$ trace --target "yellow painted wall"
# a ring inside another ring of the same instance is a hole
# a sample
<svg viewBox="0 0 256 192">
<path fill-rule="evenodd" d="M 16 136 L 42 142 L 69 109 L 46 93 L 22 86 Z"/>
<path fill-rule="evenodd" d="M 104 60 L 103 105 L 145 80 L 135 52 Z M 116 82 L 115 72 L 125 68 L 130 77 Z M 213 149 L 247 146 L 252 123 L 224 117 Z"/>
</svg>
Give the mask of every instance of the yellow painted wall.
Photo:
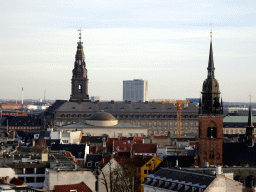
<svg viewBox="0 0 256 192">
<path fill-rule="evenodd" d="M 141 167 L 141 183 L 143 182 L 147 175 L 148 175 L 163 161 L 161 160 L 160 159 L 156 157 L 152 157 L 145 165 Z M 144 188 L 141 184 L 141 192 L 144 192 Z M 143 172 L 146 170 L 146 173 Z"/>
</svg>

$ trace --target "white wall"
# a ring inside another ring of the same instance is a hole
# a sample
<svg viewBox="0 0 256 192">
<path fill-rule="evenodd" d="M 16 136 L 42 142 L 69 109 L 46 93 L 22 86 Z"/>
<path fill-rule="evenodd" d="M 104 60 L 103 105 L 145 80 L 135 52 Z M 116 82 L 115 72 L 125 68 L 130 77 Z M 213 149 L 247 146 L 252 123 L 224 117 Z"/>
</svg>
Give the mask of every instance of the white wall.
<svg viewBox="0 0 256 192">
<path fill-rule="evenodd" d="M 118 138 L 118 135 L 121 134 L 125 137 L 131 136 L 128 134 L 132 133 L 133 135 L 135 134 L 139 134 L 137 135 L 141 136 L 140 134 L 148 135 L 147 134 L 147 128 L 115 128 L 107 127 L 103 127 L 101 128 L 77 128 L 77 130 L 82 131 L 83 135 L 85 136 L 88 134 L 92 136 L 101 136 L 104 134 L 106 134 L 110 136 L 108 137 Z M 60 129 L 67 130 L 71 131 L 73 129 L 71 128 L 65 128 L 63 127 Z"/>
<path fill-rule="evenodd" d="M 96 179 L 92 172 L 91 171 L 83 170 L 65 171 L 58 171 L 60 172 L 55 171 L 51 171 L 51 169 L 48 169 L 50 170 L 46 172 L 45 181 L 44 186 L 45 184 L 46 190 L 53 190 L 55 184 L 56 185 L 77 184 L 82 182 L 82 181 L 93 191 L 95 191 L 95 185 Z"/>
<path fill-rule="evenodd" d="M 80 137 L 82 132 L 80 131 L 73 131 L 75 132 L 70 132 L 70 143 L 73 144 L 73 143 L 80 144 Z"/>
<path fill-rule="evenodd" d="M 17 177 L 17 175 L 16 175 L 14 170 L 12 168 L 8 167 L 4 168 L 6 167 L 1 167 L 0 170 L 0 177 L 4 177 L 9 176 L 10 180 L 14 177 Z"/>
<path fill-rule="evenodd" d="M 58 131 L 52 131 L 50 135 L 51 139 L 60 139 L 60 132 Z"/>
</svg>

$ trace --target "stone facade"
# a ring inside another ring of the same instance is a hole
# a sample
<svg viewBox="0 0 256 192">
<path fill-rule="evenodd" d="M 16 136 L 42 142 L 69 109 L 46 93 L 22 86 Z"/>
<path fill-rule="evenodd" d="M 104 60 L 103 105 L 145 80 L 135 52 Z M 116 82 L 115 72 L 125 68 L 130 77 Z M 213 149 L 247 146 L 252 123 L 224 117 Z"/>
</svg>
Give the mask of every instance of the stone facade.
<svg viewBox="0 0 256 192">
<path fill-rule="evenodd" d="M 167 135 L 168 131 L 173 135 L 177 134 L 177 120 L 175 119 L 142 119 L 132 118 L 130 119 L 119 119 L 119 123 L 128 123 L 134 125 L 145 127 L 148 129 L 148 134 L 151 135 L 163 134 Z M 197 117 L 192 119 L 182 119 L 181 126 L 182 124 L 181 130 L 181 135 L 193 133 L 194 134 L 198 134 L 198 129 L 199 125 Z M 69 125 L 80 122 L 86 122 L 86 119 L 82 118 L 58 118 L 54 119 L 54 127 L 61 127 L 67 125 Z"/>
</svg>

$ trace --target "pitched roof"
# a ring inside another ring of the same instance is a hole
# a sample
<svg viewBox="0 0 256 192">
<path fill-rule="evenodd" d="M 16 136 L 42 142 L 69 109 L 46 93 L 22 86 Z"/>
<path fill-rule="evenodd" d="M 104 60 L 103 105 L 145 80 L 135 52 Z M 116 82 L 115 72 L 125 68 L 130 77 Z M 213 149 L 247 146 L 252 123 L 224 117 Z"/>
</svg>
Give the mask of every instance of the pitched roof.
<svg viewBox="0 0 256 192">
<path fill-rule="evenodd" d="M 52 144 L 51 150 L 64 150 L 69 151 L 77 158 L 84 158 L 85 150 L 86 145 L 82 144 L 56 144 Z"/>
<path fill-rule="evenodd" d="M 103 140 L 104 137 L 98 136 L 82 136 L 80 144 L 81 143 L 93 143 L 102 144 Z"/>
<path fill-rule="evenodd" d="M 70 190 L 77 190 L 77 192 L 92 192 L 92 190 L 83 182 L 79 184 L 60 185 L 55 185 L 54 187 L 54 191 L 57 192 L 70 192 Z"/>
<path fill-rule="evenodd" d="M 214 175 L 206 174 L 199 173 L 186 170 L 171 168 L 161 168 L 153 174 L 148 175 L 147 178 L 153 178 L 158 180 L 171 181 L 174 183 L 190 183 L 190 185 L 205 186 L 204 188 L 208 188 L 206 187 L 209 186 L 215 178 L 215 176 Z M 145 180 L 143 183 L 148 185 L 160 187 L 161 189 L 161 186 L 159 186 L 159 182 L 154 182 L 153 180 L 149 181 L 150 180 L 146 179 Z"/>
<path fill-rule="evenodd" d="M 161 102 L 130 102 L 132 103 L 126 102 L 113 102 L 115 103 L 107 102 L 83 102 L 79 103 L 75 102 L 66 102 L 60 106 L 56 111 L 61 114 L 63 112 L 72 111 L 76 112 L 80 111 L 87 114 L 90 113 L 92 114 L 99 111 L 104 110 L 104 111 L 112 114 L 119 113 L 130 113 L 134 112 L 139 113 L 164 113 L 168 114 L 172 113 L 176 114 L 177 112 L 176 108 L 175 108 L 174 104 L 170 103 L 167 103 L 161 104 Z M 186 108 L 182 110 L 182 114 L 189 113 L 193 113 L 197 114 L 198 112 L 198 108 L 192 103 L 190 103 Z M 181 107 L 184 108 L 183 104 Z"/>
<path fill-rule="evenodd" d="M 86 159 L 85 166 L 87 166 L 88 161 L 89 162 L 93 163 L 91 165 L 91 167 L 86 167 L 91 169 L 97 168 L 96 167 L 95 163 L 97 162 L 100 163 L 102 159 L 102 155 L 98 154 L 87 154 Z"/>
<path fill-rule="evenodd" d="M 248 120 L 248 116 L 227 116 L 223 118 L 223 123 L 246 123 L 247 125 Z M 256 116 L 252 116 L 252 121 L 255 122 L 256 122 Z"/>
<path fill-rule="evenodd" d="M 153 158 L 152 156 L 145 156 L 139 155 L 135 155 L 134 157 L 133 155 L 132 162 L 135 167 L 141 167 L 146 164 L 149 160 Z"/>
<path fill-rule="evenodd" d="M 153 138 L 161 139 L 164 138 L 168 138 L 168 136 L 164 135 L 154 135 Z"/>
<path fill-rule="evenodd" d="M 254 147 L 249 147 L 245 144 L 247 143 L 223 143 L 223 165 L 233 166 L 234 165 L 238 165 L 238 166 L 247 164 L 250 166 L 255 166 L 256 164 L 256 145 L 252 146 Z"/>
<path fill-rule="evenodd" d="M 140 141 L 144 138 L 142 137 L 136 136 L 138 137 L 134 137 L 133 140 L 134 141 L 138 141 L 139 140 Z"/>
<path fill-rule="evenodd" d="M 130 152 L 131 147 L 131 143 L 133 143 L 129 140 L 125 141 L 127 140 L 113 140 L 113 152 Z"/>
<path fill-rule="evenodd" d="M 42 126 L 42 122 L 40 118 L 32 116 L 10 116 L 7 118 L 8 120 L 8 126 Z M 3 125 L 7 125 L 7 120 L 3 123 Z"/>
<path fill-rule="evenodd" d="M 112 158 L 122 166 L 123 165 L 127 163 L 127 162 L 130 158 L 126 156 L 114 156 L 116 157 L 109 156 L 105 156 L 102 160 L 99 165 L 99 167 L 103 168 L 107 163 L 109 163 Z"/>
<path fill-rule="evenodd" d="M 155 143 L 151 143 L 153 144 L 133 144 L 132 147 L 132 151 L 136 153 L 156 153 L 157 149 L 157 144 Z"/>
</svg>

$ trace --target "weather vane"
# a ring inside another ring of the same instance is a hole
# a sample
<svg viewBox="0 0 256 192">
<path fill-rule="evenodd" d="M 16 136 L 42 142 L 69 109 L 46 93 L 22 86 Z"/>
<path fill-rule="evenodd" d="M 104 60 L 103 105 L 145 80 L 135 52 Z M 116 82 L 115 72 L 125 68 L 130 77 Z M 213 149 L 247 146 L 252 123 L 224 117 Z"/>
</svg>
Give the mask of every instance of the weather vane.
<svg viewBox="0 0 256 192">
<path fill-rule="evenodd" d="M 82 32 L 81 28 L 81 26 L 79 30 L 78 28 L 79 34 L 79 43 L 82 44 L 81 39 L 82 39 L 81 34 L 81 30 Z"/>
</svg>

